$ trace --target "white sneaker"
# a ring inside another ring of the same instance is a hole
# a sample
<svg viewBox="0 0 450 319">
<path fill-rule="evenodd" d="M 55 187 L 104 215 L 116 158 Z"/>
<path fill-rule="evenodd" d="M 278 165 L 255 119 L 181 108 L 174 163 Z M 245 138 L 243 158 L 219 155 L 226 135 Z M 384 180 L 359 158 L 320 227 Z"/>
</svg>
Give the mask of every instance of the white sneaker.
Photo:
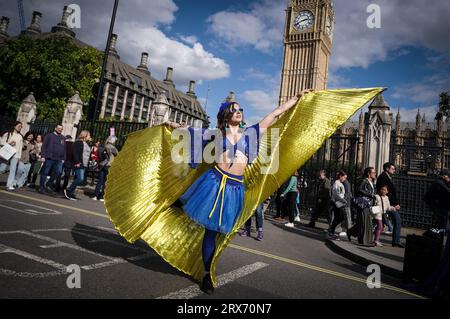
<svg viewBox="0 0 450 319">
<path fill-rule="evenodd" d="M 300 222 L 301 221 L 299 216 L 296 216 L 294 220 L 296 222 Z"/>
<path fill-rule="evenodd" d="M 98 201 L 103 202 L 104 202 L 104 199 L 103 198 Z"/>
<path fill-rule="evenodd" d="M 98 200 L 97 197 L 95 197 L 95 196 L 91 198 L 92 200 L 97 201 Z"/>
<path fill-rule="evenodd" d="M 339 237 L 346 237 L 347 235 L 347 233 L 345 232 L 340 232 L 339 235 Z"/>
<path fill-rule="evenodd" d="M 7 187 L 6 190 L 9 191 L 13 191 L 16 189 L 13 187 Z"/>
<path fill-rule="evenodd" d="M 293 223 L 286 223 L 284 226 L 286 227 L 293 228 L 295 227 Z"/>
<path fill-rule="evenodd" d="M 377 241 L 375 241 L 376 246 L 379 247 L 383 247 L 383 244 L 381 242 Z"/>
</svg>

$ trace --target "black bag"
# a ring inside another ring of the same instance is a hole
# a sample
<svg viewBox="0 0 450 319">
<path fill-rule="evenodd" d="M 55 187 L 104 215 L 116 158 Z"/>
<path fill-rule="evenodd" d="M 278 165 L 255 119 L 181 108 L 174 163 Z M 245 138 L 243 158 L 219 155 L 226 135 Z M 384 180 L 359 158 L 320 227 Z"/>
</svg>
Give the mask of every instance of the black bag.
<svg viewBox="0 0 450 319">
<path fill-rule="evenodd" d="M 442 255 L 443 245 L 443 241 L 428 237 L 415 235 L 407 235 L 403 269 L 403 277 L 406 282 L 415 281 L 423 282 L 431 276 L 439 263 Z"/>
<path fill-rule="evenodd" d="M 101 163 L 110 158 L 109 157 L 106 147 L 103 145 L 99 145 L 98 149 L 99 159 L 99 163 Z"/>
<path fill-rule="evenodd" d="M 35 163 L 37 160 L 37 155 L 34 153 L 30 153 L 30 155 L 29 159 L 30 163 Z"/>
</svg>

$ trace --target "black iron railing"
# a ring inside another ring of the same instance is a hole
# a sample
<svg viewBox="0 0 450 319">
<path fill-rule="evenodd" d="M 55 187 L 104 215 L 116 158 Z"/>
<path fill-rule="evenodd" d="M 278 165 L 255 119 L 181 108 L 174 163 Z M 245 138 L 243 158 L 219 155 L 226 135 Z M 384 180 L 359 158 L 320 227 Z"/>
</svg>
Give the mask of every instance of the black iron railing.
<svg viewBox="0 0 450 319">
<path fill-rule="evenodd" d="M 78 128 L 78 133 L 82 130 L 89 130 L 94 141 L 98 140 L 102 143 L 104 143 L 106 139 L 110 134 L 112 128 L 114 129 L 114 133 L 117 138 L 116 147 L 120 150 L 124 144 L 127 136 L 130 133 L 144 129 L 148 127 L 148 123 L 139 123 L 118 121 L 112 122 L 96 121 L 93 123 L 90 121 L 80 121 Z"/>
</svg>

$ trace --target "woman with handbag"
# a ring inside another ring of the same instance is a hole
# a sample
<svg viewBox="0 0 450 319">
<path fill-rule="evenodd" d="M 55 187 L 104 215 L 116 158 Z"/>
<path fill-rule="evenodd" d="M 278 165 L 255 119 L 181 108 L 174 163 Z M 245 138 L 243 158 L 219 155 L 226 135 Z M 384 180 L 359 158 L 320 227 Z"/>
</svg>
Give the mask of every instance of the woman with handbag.
<svg viewBox="0 0 450 319">
<path fill-rule="evenodd" d="M 347 236 L 350 242 L 352 236 L 358 238 L 358 244 L 368 247 L 374 247 L 373 240 L 371 208 L 374 204 L 376 191 L 375 190 L 376 171 L 374 167 L 369 167 L 364 170 L 364 178 L 361 182 L 356 192 L 355 203 L 357 210 L 357 217 L 356 224 L 347 232 Z"/>
<path fill-rule="evenodd" d="M 345 209 L 347 202 L 345 199 L 345 187 L 343 183 L 347 178 L 347 174 L 343 171 L 339 171 L 337 175 L 337 179 L 334 183 L 331 189 L 331 194 L 332 208 L 334 216 L 333 221 L 330 227 L 328 232 L 328 236 L 333 240 L 339 240 L 339 237 L 335 234 L 335 230 L 338 225 L 344 221 Z"/>
<path fill-rule="evenodd" d="M 33 151 L 30 154 L 30 160 L 32 163 L 31 170 L 30 168 L 29 181 L 28 179 L 29 185 L 27 185 L 31 188 L 35 188 L 35 184 L 40 171 L 43 164 L 43 160 L 41 156 L 41 151 L 43 142 L 43 138 L 42 134 L 37 134 L 35 139 Z"/>
<path fill-rule="evenodd" d="M 16 175 L 15 177 L 14 186 L 18 188 L 22 188 L 26 184 L 28 176 L 31 166 L 31 153 L 34 148 L 33 142 L 34 138 L 33 133 L 29 132 L 25 134 L 23 141 L 23 145 L 21 155 L 18 166 Z"/>
<path fill-rule="evenodd" d="M 3 135 L 0 140 L 0 144 L 2 147 L 8 144 L 15 149 L 13 154 L 11 158 L 7 158 L 6 160 L 9 161 L 9 175 L 7 181 L 6 189 L 9 191 L 15 191 L 13 186 L 15 179 L 16 172 L 19 160 L 21 157 L 23 142 L 23 137 L 21 133 L 22 127 L 22 122 L 17 121 L 12 129 L 8 132 Z M 6 163 L 0 163 L 0 175 L 6 171 L 8 165 L 6 161 Z"/>
</svg>

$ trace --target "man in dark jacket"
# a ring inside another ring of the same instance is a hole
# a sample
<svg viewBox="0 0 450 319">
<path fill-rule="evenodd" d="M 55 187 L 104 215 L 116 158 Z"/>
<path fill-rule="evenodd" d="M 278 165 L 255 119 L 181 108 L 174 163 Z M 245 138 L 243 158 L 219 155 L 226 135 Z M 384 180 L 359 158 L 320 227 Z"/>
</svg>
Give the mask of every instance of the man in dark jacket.
<svg viewBox="0 0 450 319">
<path fill-rule="evenodd" d="M 91 152 L 90 148 L 87 142 L 91 141 L 90 131 L 83 130 L 81 131 L 77 140 L 73 143 L 72 148 L 72 153 L 73 167 L 75 178 L 70 186 L 65 189 L 64 192 L 65 197 L 70 200 L 75 200 L 79 199 L 75 196 L 75 190 L 84 181 L 86 166 L 87 168 L 89 160 Z"/>
<path fill-rule="evenodd" d="M 72 150 L 73 143 L 72 136 L 66 134 L 65 138 L 66 150 L 65 159 L 63 165 L 63 173 L 57 177 L 56 182 L 56 186 L 55 191 L 57 192 L 62 191 L 62 190 L 67 188 L 73 167 Z M 63 184 L 61 189 L 61 187 L 61 179 L 63 179 Z"/>
<path fill-rule="evenodd" d="M 440 229 L 446 229 L 448 223 L 450 207 L 450 181 L 449 172 L 445 171 L 442 172 L 440 177 L 437 181 L 433 183 L 425 195 L 424 200 L 433 212 L 434 222 L 434 226 Z"/>
<path fill-rule="evenodd" d="M 39 193 L 43 193 L 44 187 L 52 185 L 55 178 L 61 174 L 63 162 L 65 158 L 66 150 L 65 141 L 65 137 L 62 135 L 63 127 L 62 125 L 56 125 L 54 132 L 47 134 L 44 139 L 41 151 L 41 155 L 45 160 L 41 171 L 40 182 L 40 186 L 38 190 Z M 46 184 L 45 182 L 47 177 L 52 170 L 52 173 L 50 179 Z M 47 188 L 47 191 L 52 191 Z"/>
<path fill-rule="evenodd" d="M 331 184 L 330 180 L 326 176 L 327 171 L 323 170 L 319 170 L 319 177 L 317 195 L 316 207 L 312 214 L 310 222 L 308 226 L 313 228 L 315 227 L 315 223 L 320 216 L 325 215 L 330 223 L 330 206 L 331 202 L 330 193 Z"/>
<path fill-rule="evenodd" d="M 383 165 L 383 172 L 378 177 L 376 182 L 377 192 L 383 187 L 387 187 L 388 191 L 387 195 L 389 199 L 391 206 L 400 208 L 397 191 L 392 179 L 395 172 L 395 166 L 391 163 L 388 162 Z M 401 218 L 399 210 L 388 212 L 393 222 L 392 246 L 395 247 L 404 248 L 400 241 L 401 235 Z"/>
</svg>

